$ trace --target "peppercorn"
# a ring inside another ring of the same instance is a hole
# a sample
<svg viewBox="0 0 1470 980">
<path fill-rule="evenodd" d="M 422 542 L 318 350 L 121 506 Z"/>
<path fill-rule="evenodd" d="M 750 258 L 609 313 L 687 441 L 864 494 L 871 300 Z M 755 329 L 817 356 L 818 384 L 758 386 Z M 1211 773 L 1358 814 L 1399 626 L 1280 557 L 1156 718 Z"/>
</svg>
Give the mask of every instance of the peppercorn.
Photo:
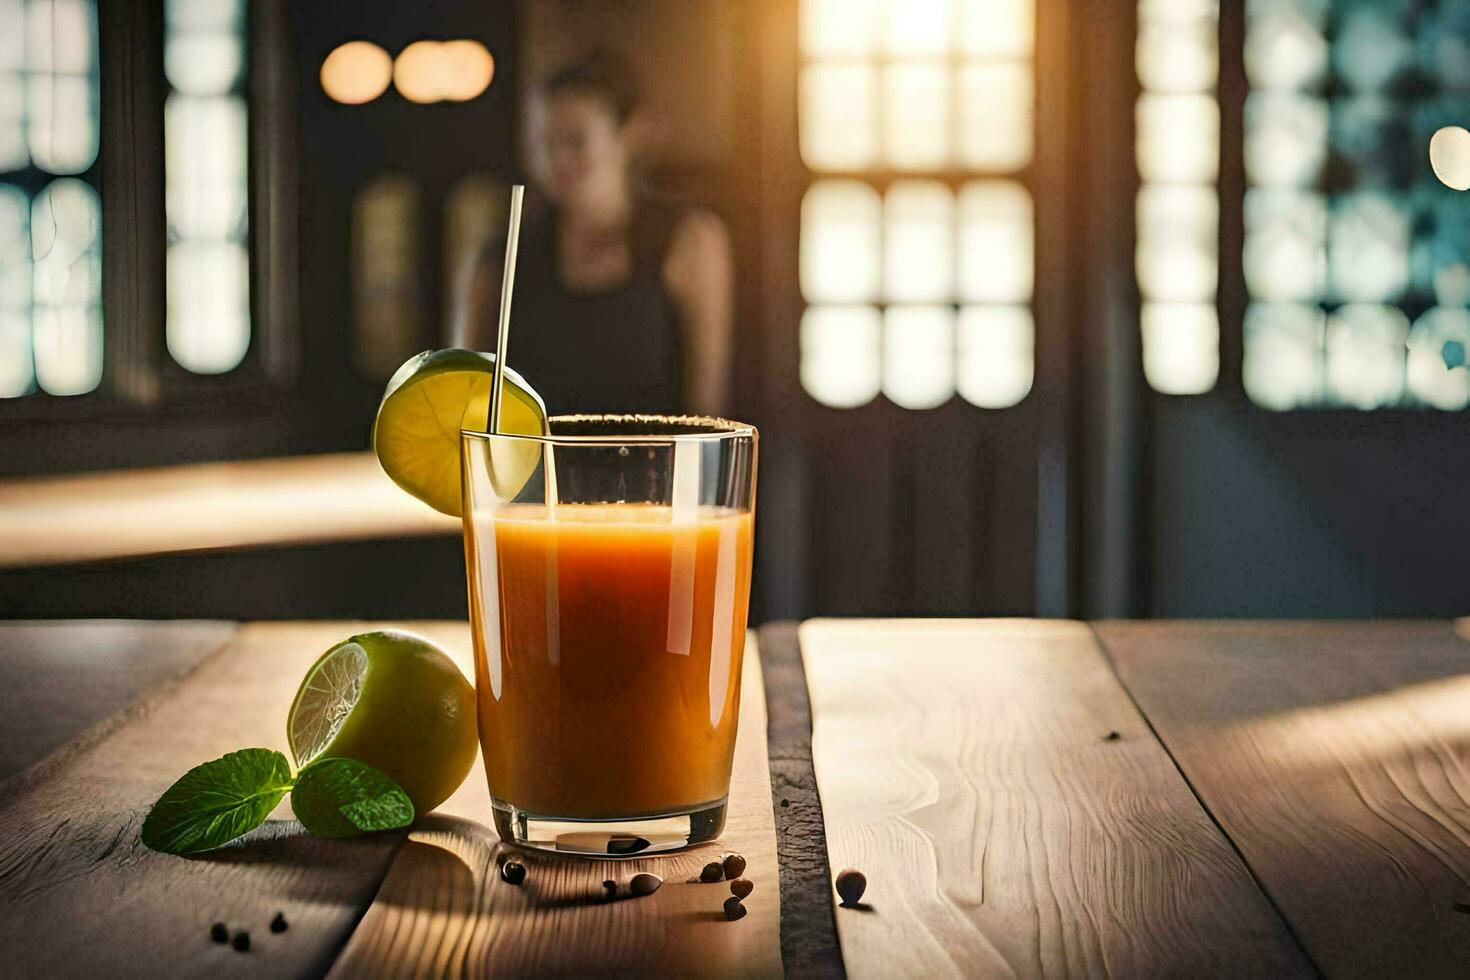
<svg viewBox="0 0 1470 980">
<path fill-rule="evenodd" d="M 210 934 L 211 938 L 214 942 L 223 944 L 229 942 L 229 932 L 225 923 L 221 922 L 216 922 L 211 927 Z"/>
<path fill-rule="evenodd" d="M 232 942 L 233 948 L 238 951 L 243 952 L 250 950 L 250 933 L 246 930 L 240 930 L 235 933 Z"/>
<path fill-rule="evenodd" d="M 278 911 L 270 922 L 269 926 L 271 933 L 279 933 L 288 930 L 288 924 L 282 911 Z"/>
<path fill-rule="evenodd" d="M 866 879 L 863 873 L 854 869 L 846 869 L 839 873 L 836 879 L 836 889 L 844 905 L 856 905 L 861 899 L 866 887 Z"/>
<path fill-rule="evenodd" d="M 647 872 L 635 874 L 631 879 L 629 889 L 631 894 L 639 897 L 650 895 L 659 889 L 663 881 L 658 875 Z"/>
</svg>

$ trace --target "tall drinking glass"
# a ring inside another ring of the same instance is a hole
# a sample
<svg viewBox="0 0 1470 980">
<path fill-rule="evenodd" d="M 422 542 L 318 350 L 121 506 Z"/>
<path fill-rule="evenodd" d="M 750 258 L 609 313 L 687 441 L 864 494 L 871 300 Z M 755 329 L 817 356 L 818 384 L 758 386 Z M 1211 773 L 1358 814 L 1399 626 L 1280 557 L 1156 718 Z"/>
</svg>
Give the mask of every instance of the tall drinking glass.
<svg viewBox="0 0 1470 980">
<path fill-rule="evenodd" d="M 757 440 L 754 428 L 717 419 L 649 416 L 567 416 L 550 418 L 548 435 L 538 437 L 462 432 L 464 533 L 471 622 L 475 649 L 479 731 L 497 830 L 504 841 L 601 856 L 645 854 L 712 840 L 723 828 L 736 732 L 751 574 Z"/>
</svg>

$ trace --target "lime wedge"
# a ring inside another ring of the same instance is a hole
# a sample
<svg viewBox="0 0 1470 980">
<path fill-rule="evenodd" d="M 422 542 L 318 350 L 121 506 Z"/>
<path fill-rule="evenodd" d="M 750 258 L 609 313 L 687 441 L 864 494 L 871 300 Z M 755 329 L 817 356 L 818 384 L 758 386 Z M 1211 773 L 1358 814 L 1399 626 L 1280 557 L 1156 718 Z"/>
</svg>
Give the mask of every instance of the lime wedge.
<svg viewBox="0 0 1470 980">
<path fill-rule="evenodd" d="M 458 349 L 423 351 L 403 364 L 389 381 L 374 424 L 373 445 L 385 472 L 398 486 L 446 515 L 461 516 L 460 429 L 486 431 L 495 355 Z M 546 410 L 541 398 L 513 369 L 506 368 L 500 431 L 520 435 L 546 434 Z M 537 461 L 536 446 L 531 445 L 523 462 L 530 468 L 519 478 L 522 484 Z"/>
<path fill-rule="evenodd" d="M 357 703 L 368 666 L 368 655 L 359 643 L 348 641 L 334 648 L 317 661 L 300 686 L 288 720 L 288 742 L 299 766 L 304 766 L 316 759 L 333 740 Z"/>
</svg>

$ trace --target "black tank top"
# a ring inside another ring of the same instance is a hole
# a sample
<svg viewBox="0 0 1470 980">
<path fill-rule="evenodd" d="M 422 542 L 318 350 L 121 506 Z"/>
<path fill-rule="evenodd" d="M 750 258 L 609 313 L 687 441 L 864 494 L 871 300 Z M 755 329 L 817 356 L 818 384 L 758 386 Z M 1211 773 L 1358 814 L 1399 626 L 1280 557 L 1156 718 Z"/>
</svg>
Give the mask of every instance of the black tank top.
<svg viewBox="0 0 1470 980">
<path fill-rule="evenodd" d="M 541 393 L 551 414 L 586 413 L 676 413 L 681 411 L 681 341 L 678 316 L 662 280 L 662 269 L 678 211 L 666 204 L 641 199 L 635 203 L 630 231 L 631 274 L 621 284 L 597 291 L 573 290 L 562 281 L 558 263 L 556 212 L 547 210 L 529 218 L 523 229 L 518 258 L 508 362 Z"/>
</svg>

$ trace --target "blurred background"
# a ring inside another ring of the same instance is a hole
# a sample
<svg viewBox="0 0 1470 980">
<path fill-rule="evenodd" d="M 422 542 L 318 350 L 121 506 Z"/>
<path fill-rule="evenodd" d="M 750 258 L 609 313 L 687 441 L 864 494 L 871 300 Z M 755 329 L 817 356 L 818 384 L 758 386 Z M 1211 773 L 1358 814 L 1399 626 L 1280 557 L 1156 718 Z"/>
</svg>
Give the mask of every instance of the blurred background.
<svg viewBox="0 0 1470 980">
<path fill-rule="evenodd" d="M 519 0 L 426 0 L 410 5 L 321 0 L 0 0 L 0 616 L 463 617 L 465 602 L 458 527 L 392 490 L 364 450 L 386 379 L 409 354 L 450 343 L 467 269 L 497 251 L 512 181 L 542 186 L 546 79 L 609 47 L 632 65 L 642 97 L 624 132 L 641 192 L 712 220 L 733 274 L 725 411 L 763 431 L 755 620 L 836 613 L 1165 617 L 1453 615 L 1466 612 L 1469 511 L 1470 204 L 1430 170 L 1430 135 L 1470 121 L 1470 0 Z"/>
</svg>

